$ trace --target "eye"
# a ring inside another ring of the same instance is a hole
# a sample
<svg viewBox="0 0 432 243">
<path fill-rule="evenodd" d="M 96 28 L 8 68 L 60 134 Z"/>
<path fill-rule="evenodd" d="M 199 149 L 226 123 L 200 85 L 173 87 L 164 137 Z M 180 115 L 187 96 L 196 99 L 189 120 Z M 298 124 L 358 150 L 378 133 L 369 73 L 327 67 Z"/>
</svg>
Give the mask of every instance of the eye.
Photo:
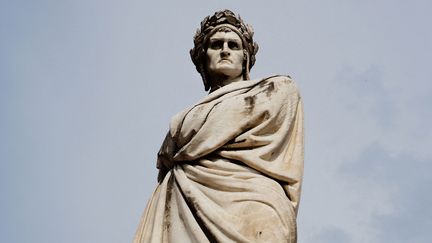
<svg viewBox="0 0 432 243">
<path fill-rule="evenodd" d="M 217 40 L 215 41 L 211 41 L 209 47 L 209 48 L 214 49 L 221 49 L 223 46 L 223 41 Z"/>
<path fill-rule="evenodd" d="M 240 46 L 238 42 L 234 41 L 229 41 L 228 43 L 228 47 L 233 50 L 239 50 L 240 48 Z"/>
</svg>

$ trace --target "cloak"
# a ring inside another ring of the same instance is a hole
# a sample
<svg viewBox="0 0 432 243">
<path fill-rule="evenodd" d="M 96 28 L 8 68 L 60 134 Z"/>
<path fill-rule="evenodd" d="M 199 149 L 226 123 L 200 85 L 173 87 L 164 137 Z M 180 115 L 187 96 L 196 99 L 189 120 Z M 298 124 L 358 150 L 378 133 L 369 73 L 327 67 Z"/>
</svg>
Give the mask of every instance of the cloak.
<svg viewBox="0 0 432 243">
<path fill-rule="evenodd" d="M 296 242 L 297 235 L 296 221 L 303 171 L 303 146 L 304 146 L 302 101 L 296 86 L 289 76 L 273 76 L 265 79 L 234 82 L 222 87 L 211 93 L 197 104 L 174 116 L 171 121 L 169 131 L 158 154 L 159 182 L 146 208 L 135 236 L 134 243 L 160 242 Z"/>
</svg>

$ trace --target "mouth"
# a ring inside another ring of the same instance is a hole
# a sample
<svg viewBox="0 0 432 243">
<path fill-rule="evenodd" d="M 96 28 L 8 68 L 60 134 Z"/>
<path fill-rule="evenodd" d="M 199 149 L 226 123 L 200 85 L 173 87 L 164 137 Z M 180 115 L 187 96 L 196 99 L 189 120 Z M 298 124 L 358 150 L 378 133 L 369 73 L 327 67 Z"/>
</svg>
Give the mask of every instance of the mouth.
<svg viewBox="0 0 432 243">
<path fill-rule="evenodd" d="M 227 59 L 222 59 L 218 62 L 227 62 L 231 63 L 231 60 Z"/>
</svg>

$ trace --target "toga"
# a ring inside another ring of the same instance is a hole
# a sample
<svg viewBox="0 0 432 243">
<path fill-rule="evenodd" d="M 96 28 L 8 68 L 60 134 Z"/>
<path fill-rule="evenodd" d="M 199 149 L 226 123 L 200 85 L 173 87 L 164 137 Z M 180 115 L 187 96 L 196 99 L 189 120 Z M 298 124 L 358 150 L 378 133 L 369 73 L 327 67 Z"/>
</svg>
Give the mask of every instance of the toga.
<svg viewBox="0 0 432 243">
<path fill-rule="evenodd" d="M 297 234 L 296 221 L 303 171 L 303 116 L 302 101 L 296 86 L 289 76 L 273 76 L 266 79 L 239 81 L 224 86 L 211 93 L 195 105 L 176 115 L 171 119 L 169 131 L 158 154 L 159 182 L 146 208 L 135 236 L 134 243 L 163 242 L 296 242 Z"/>
</svg>

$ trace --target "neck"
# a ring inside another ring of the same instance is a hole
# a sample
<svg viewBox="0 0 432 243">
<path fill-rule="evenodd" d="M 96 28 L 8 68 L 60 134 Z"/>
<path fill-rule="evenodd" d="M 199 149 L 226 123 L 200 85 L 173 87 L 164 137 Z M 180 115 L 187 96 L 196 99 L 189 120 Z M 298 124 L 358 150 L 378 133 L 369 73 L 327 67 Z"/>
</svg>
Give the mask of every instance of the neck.
<svg viewBox="0 0 432 243">
<path fill-rule="evenodd" d="M 239 75 L 239 76 L 231 78 L 226 77 L 216 77 L 212 80 L 211 84 L 212 83 L 210 92 L 212 92 L 222 87 L 231 83 L 232 83 L 244 80 L 243 79 L 243 75 Z"/>
<path fill-rule="evenodd" d="M 223 86 L 224 86 L 234 82 L 241 81 L 243 80 L 243 76 L 241 74 L 240 76 L 232 78 L 229 78 L 224 80 L 220 83 L 222 87 Z"/>
</svg>

